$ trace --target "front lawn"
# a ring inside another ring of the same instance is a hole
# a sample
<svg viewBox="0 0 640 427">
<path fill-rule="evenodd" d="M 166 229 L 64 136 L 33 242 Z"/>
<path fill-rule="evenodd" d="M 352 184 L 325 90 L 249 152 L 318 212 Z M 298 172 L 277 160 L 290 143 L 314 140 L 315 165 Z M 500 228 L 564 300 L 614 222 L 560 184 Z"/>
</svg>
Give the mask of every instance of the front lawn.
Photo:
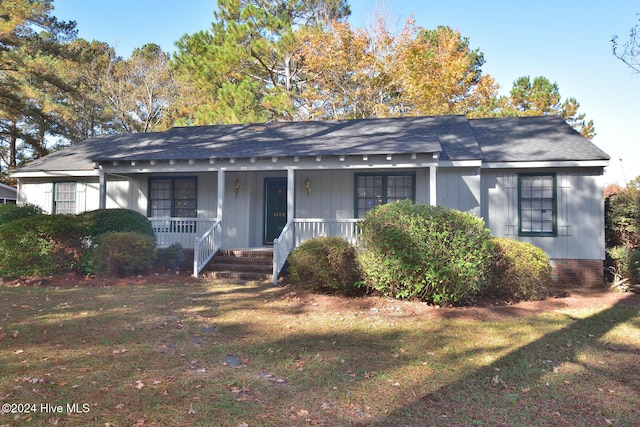
<svg viewBox="0 0 640 427">
<path fill-rule="evenodd" d="M 204 281 L 123 286 L 0 286 L 0 402 L 9 413 L 0 413 L 0 425 L 189 426 L 194 425 L 245 426 L 425 426 L 543 426 L 635 426 L 640 425 L 640 302 L 633 295 L 578 296 L 504 307 L 448 309 L 372 297 L 356 299 L 307 295 L 263 284 Z"/>
</svg>

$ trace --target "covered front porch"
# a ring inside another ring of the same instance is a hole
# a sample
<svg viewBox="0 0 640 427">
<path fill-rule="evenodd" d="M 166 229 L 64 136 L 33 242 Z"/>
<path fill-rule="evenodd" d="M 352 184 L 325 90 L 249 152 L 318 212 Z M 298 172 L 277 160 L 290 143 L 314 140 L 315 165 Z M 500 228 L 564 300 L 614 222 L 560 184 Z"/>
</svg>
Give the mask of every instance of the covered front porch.
<svg viewBox="0 0 640 427">
<path fill-rule="evenodd" d="M 155 232 L 158 246 L 165 247 L 177 242 L 194 253 L 193 274 L 196 278 L 219 250 L 232 250 L 261 247 L 273 250 L 272 280 L 276 282 L 290 252 L 303 241 L 320 236 L 340 236 L 355 244 L 357 240 L 357 224 L 367 210 L 380 204 L 404 198 L 436 205 L 436 189 L 437 155 L 409 155 L 399 156 L 360 156 L 356 159 L 311 157 L 307 158 L 231 159 L 214 163 L 190 162 L 167 164 L 112 164 L 101 169 L 101 198 L 103 207 L 129 207 L 147 214 Z M 194 213 L 188 216 L 166 215 L 151 215 L 157 205 L 171 206 L 171 212 Z"/>
</svg>

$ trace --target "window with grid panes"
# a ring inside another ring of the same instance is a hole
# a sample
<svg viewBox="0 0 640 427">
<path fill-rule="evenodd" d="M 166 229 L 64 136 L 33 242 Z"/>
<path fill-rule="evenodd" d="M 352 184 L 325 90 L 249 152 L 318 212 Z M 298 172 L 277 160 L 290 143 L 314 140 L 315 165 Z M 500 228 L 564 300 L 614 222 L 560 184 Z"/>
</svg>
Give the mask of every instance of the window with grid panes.
<svg viewBox="0 0 640 427">
<path fill-rule="evenodd" d="M 197 215 L 197 182 L 196 178 L 154 178 L 150 180 L 149 205 L 149 217 L 172 217 L 195 218 Z"/>
<path fill-rule="evenodd" d="M 403 174 L 389 173 L 384 173 L 380 174 L 356 174 L 356 217 L 363 218 L 367 212 L 377 206 L 399 200 L 409 199 L 415 200 L 414 174 L 410 173 Z"/>
<path fill-rule="evenodd" d="M 54 183 L 54 214 L 76 214 L 76 183 L 71 182 Z"/>
<path fill-rule="evenodd" d="M 518 190 L 519 198 L 519 234 L 524 235 L 556 235 L 556 179 L 555 175 L 550 174 L 548 175 L 519 175 L 519 182 Z"/>
</svg>

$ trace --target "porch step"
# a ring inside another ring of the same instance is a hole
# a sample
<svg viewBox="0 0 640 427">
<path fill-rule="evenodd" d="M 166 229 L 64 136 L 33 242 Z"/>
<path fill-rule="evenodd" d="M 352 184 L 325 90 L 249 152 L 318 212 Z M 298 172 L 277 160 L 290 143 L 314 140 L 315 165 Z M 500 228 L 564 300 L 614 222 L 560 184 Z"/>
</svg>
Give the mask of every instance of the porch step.
<svg viewBox="0 0 640 427">
<path fill-rule="evenodd" d="M 271 280 L 272 276 L 273 260 L 273 252 L 271 248 L 261 249 L 219 250 L 216 254 L 204 269 L 203 273 L 210 277 L 221 279 L 234 279 L 264 281 Z"/>
</svg>

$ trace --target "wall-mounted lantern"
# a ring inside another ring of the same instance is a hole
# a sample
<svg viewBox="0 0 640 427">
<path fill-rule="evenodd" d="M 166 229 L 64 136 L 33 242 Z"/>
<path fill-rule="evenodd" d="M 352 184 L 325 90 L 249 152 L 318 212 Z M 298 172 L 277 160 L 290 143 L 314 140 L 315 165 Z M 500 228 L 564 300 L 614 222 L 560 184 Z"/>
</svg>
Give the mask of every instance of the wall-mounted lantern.
<svg viewBox="0 0 640 427">
<path fill-rule="evenodd" d="M 235 183 L 235 187 L 236 197 L 237 197 L 240 191 L 241 187 L 241 183 L 239 179 L 236 179 Z"/>
<path fill-rule="evenodd" d="M 304 182 L 305 187 L 308 197 L 311 191 L 311 182 L 309 178 L 307 177 Z"/>
</svg>

